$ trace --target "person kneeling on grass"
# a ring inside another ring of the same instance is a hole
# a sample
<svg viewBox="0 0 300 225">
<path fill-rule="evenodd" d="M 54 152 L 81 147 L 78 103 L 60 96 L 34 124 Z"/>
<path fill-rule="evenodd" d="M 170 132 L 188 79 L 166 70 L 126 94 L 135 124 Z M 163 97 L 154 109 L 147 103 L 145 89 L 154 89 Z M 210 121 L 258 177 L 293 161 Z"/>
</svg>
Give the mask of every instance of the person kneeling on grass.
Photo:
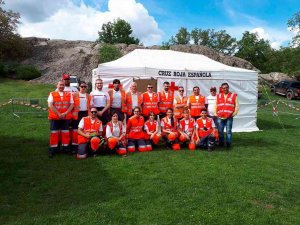
<svg viewBox="0 0 300 225">
<path fill-rule="evenodd" d="M 215 129 L 215 125 L 213 119 L 208 117 L 207 116 L 207 110 L 205 109 L 204 108 L 201 112 L 201 116 L 196 122 L 196 138 L 197 136 L 196 146 L 202 148 L 209 150 L 207 151 L 211 151 L 214 149 L 215 145 L 217 130 Z"/>
<path fill-rule="evenodd" d="M 126 142 L 125 137 L 126 133 L 126 129 L 121 121 L 118 120 L 118 112 L 117 114 L 116 112 L 112 114 L 111 121 L 107 123 L 106 128 L 106 135 L 108 148 L 111 150 L 115 150 L 118 155 L 126 155 Z"/>
<path fill-rule="evenodd" d="M 158 144 L 160 140 L 161 136 L 162 135 L 158 134 L 158 125 L 157 120 L 155 120 L 156 115 L 152 112 L 150 112 L 149 115 L 149 120 L 146 121 L 145 124 L 144 128 L 146 133 L 145 134 L 145 138 L 146 146 L 148 151 L 152 151 L 152 144 Z"/>
<path fill-rule="evenodd" d="M 134 115 L 128 119 L 126 130 L 126 132 L 128 140 L 127 151 L 130 152 L 135 152 L 135 148 L 136 144 L 138 147 L 138 151 L 143 152 L 147 151 L 146 145 L 144 139 L 145 134 L 143 130 L 144 124 L 144 117 L 140 115 L 140 111 L 141 111 L 139 107 L 135 107 L 133 110 Z"/>
<path fill-rule="evenodd" d="M 86 117 L 83 117 L 79 123 L 78 128 L 78 150 L 77 159 L 84 159 L 88 156 L 89 149 L 92 156 L 96 156 L 97 152 L 100 147 L 104 142 L 104 140 L 101 135 L 102 135 L 103 129 L 102 123 L 97 117 L 97 110 L 94 106 L 90 111 L 91 115 Z"/>
<path fill-rule="evenodd" d="M 194 131 L 195 126 L 195 122 L 194 118 L 190 117 L 189 110 L 187 109 L 186 108 L 183 112 L 183 119 L 180 120 L 179 125 L 179 134 L 180 132 L 179 141 L 183 144 L 189 145 L 188 146 L 189 150 L 195 150 L 195 145 L 196 137 Z"/>
<path fill-rule="evenodd" d="M 173 150 L 180 150 L 180 147 L 178 139 L 179 135 L 178 130 L 178 123 L 176 118 L 174 118 L 173 114 L 173 110 L 172 108 L 168 108 L 166 112 L 167 116 L 163 118 L 161 122 L 162 132 L 162 136 L 166 141 L 166 143 L 168 147 L 172 147 Z"/>
</svg>

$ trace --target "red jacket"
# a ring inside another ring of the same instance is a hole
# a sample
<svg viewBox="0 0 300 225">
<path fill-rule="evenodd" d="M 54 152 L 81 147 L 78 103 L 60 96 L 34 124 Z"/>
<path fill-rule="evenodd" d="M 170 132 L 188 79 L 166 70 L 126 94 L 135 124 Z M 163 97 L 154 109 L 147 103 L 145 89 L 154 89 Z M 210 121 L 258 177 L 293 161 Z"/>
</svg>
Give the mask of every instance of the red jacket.
<svg viewBox="0 0 300 225">
<path fill-rule="evenodd" d="M 143 116 L 137 116 L 139 117 L 133 116 L 129 118 L 127 123 L 126 132 L 128 134 L 128 138 L 131 139 L 144 139 L 145 134 L 144 133 L 143 129 L 144 125 L 144 120 Z"/>
</svg>

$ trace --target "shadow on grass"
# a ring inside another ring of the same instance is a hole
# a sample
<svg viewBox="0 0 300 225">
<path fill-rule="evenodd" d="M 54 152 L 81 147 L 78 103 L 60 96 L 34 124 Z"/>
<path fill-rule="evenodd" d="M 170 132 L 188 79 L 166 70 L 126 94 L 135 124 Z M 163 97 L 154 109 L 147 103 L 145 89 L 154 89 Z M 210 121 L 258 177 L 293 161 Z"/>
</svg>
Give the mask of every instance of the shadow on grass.
<svg viewBox="0 0 300 225">
<path fill-rule="evenodd" d="M 283 129 L 283 125 L 285 129 L 294 129 L 298 127 L 298 126 L 291 125 L 286 123 L 287 122 L 281 121 L 281 122 L 276 118 L 274 118 L 272 117 L 273 120 L 265 119 L 258 119 L 257 124 L 260 130 L 272 130 L 276 129 L 278 130 Z"/>
<path fill-rule="evenodd" d="M 50 160 L 47 155 L 48 143 L 44 140 L 29 139 L 17 137 L 0 136 L 1 149 L 0 168 L 1 185 L 0 190 L 1 201 L 0 206 L 0 218 L 13 222 L 17 218 L 28 216 L 34 218 L 40 216 L 54 216 L 58 214 L 62 211 L 66 211 L 72 208 L 89 208 L 88 205 L 100 205 L 104 202 L 119 198 L 126 195 L 126 190 L 122 186 L 105 167 L 102 163 L 104 159 L 101 157 L 91 158 L 80 161 L 76 160 L 74 156 L 63 155 L 59 155 Z M 120 214 L 118 219 L 122 219 Z"/>
<path fill-rule="evenodd" d="M 244 136 L 239 135 L 238 137 L 234 137 L 234 145 L 242 147 L 260 148 L 264 148 L 269 147 L 281 145 L 281 144 L 279 141 L 267 139 L 263 137 L 256 137 L 248 136 L 242 135 Z"/>
</svg>

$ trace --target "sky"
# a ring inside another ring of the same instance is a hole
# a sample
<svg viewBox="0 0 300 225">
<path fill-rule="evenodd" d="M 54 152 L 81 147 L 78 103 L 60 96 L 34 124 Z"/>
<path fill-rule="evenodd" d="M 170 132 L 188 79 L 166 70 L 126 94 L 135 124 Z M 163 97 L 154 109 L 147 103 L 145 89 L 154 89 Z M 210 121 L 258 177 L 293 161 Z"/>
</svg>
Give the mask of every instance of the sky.
<svg viewBox="0 0 300 225">
<path fill-rule="evenodd" d="M 164 41 L 168 41 L 170 37 L 175 35 L 181 27 L 185 27 L 190 31 L 195 28 L 204 29 L 226 30 L 232 36 L 239 40 L 242 36 L 243 32 L 248 31 L 257 33 L 259 37 L 270 41 L 271 46 L 276 49 L 282 46 L 287 46 L 295 34 L 287 28 L 287 22 L 296 12 L 300 11 L 300 0 L 294 0 L 187 0 L 5 0 L 5 9 L 11 9 L 21 14 L 21 23 L 18 30 L 22 37 L 43 37 L 53 39 L 78 40 L 84 40 L 95 41 L 98 36 L 98 32 L 103 24 L 118 18 L 123 19 L 130 23 L 135 37 L 139 38 L 145 46 L 160 45 Z"/>
</svg>

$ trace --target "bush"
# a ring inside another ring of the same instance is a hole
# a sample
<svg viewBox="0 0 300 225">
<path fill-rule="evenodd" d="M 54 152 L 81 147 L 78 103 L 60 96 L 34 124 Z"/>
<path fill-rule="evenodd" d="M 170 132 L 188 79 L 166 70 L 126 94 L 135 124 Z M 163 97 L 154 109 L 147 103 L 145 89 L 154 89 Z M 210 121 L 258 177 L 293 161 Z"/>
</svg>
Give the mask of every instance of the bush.
<svg viewBox="0 0 300 225">
<path fill-rule="evenodd" d="M 121 57 L 122 55 L 122 54 L 118 48 L 113 45 L 108 44 L 104 44 L 104 45 L 100 47 L 99 51 L 99 55 L 100 63 L 103 63 L 115 60 Z"/>
<path fill-rule="evenodd" d="M 0 78 L 6 77 L 7 75 L 7 71 L 5 69 L 5 65 L 1 63 L 0 64 Z"/>
<path fill-rule="evenodd" d="M 33 66 L 31 65 L 19 65 L 16 69 L 16 79 L 29 80 L 37 78 L 41 76 L 41 75 L 40 71 Z"/>
</svg>

